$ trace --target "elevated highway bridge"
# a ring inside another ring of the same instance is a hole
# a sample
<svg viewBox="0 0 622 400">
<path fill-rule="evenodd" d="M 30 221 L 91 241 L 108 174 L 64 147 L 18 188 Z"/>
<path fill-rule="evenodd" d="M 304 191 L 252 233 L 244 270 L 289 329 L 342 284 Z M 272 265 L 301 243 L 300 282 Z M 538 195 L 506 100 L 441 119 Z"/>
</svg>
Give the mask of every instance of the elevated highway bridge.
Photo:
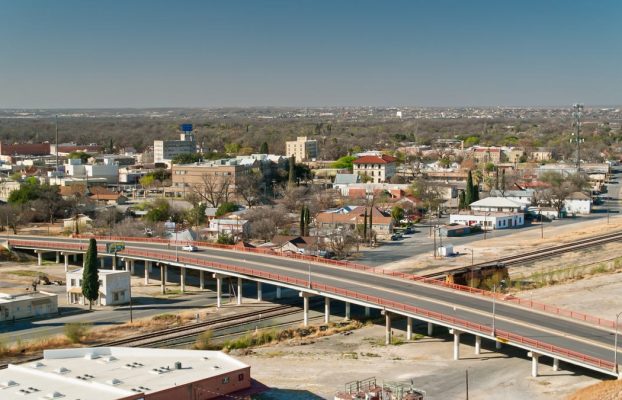
<svg viewBox="0 0 622 400">
<path fill-rule="evenodd" d="M 222 279 L 228 277 L 238 278 L 237 302 L 242 303 L 241 289 L 243 280 L 256 282 L 258 299 L 262 297 L 262 285 L 267 284 L 277 286 L 277 298 L 282 287 L 297 290 L 304 299 L 303 322 L 308 323 L 309 297 L 322 295 L 326 300 L 325 318 L 328 322 L 331 299 L 345 302 L 346 318 L 350 313 L 350 304 L 382 310 L 386 323 L 386 341 L 390 344 L 392 318 L 402 316 L 407 318 L 407 339 L 411 339 L 413 320 L 428 322 L 428 333 L 432 336 L 434 326 L 448 327 L 454 339 L 454 359 L 460 359 L 460 336 L 466 334 L 475 336 L 475 353 L 479 354 L 482 338 L 494 341 L 498 347 L 506 345 L 524 349 L 532 359 L 532 376 L 538 376 L 539 357 L 550 357 L 553 361 L 553 368 L 557 369 L 561 361 L 617 377 L 618 371 L 614 349 L 615 322 L 512 297 L 411 275 L 345 262 L 298 255 L 281 256 L 262 250 L 213 245 L 197 242 L 199 252 L 188 253 L 164 240 L 135 238 L 97 237 L 99 256 L 114 257 L 113 265 L 122 260 L 126 269 L 133 269 L 134 261 L 145 262 L 145 279 L 151 266 L 160 267 L 161 287 L 164 292 L 167 268 L 179 268 L 183 291 L 187 269 L 199 270 L 201 288 L 206 272 L 216 279 L 218 306 L 222 295 Z M 29 236 L 9 237 L 8 244 L 11 248 L 37 251 L 40 261 L 43 253 L 55 252 L 58 258 L 64 255 L 66 267 L 71 254 L 84 254 L 88 246 L 88 238 L 68 238 Z M 106 244 L 119 241 L 125 242 L 125 249 L 115 254 L 106 254 Z"/>
</svg>

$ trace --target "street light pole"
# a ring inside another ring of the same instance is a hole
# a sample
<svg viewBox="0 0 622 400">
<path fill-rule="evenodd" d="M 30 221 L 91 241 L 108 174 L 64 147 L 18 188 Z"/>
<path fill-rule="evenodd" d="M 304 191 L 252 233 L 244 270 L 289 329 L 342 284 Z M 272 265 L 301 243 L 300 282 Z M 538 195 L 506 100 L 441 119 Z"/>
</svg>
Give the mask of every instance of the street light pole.
<svg viewBox="0 0 622 400">
<path fill-rule="evenodd" d="M 466 251 L 470 251 L 471 255 L 470 275 L 470 281 L 468 286 L 472 287 L 473 283 L 473 274 L 474 256 L 474 252 L 472 248 L 465 248 Z"/>
<path fill-rule="evenodd" d="M 493 299 L 492 318 L 492 336 L 495 337 L 495 321 L 496 301 L 496 285 L 493 285 Z"/>
<path fill-rule="evenodd" d="M 620 312 L 616 314 L 615 330 L 614 343 L 614 371 L 618 377 L 619 373 L 618 362 L 617 358 L 618 348 L 617 350 L 618 344 L 618 328 L 619 318 L 621 314 L 622 316 L 622 312 Z"/>
<path fill-rule="evenodd" d="M 541 230 L 541 238 L 542 240 L 544 236 L 543 235 L 543 220 L 542 216 L 541 209 L 539 211 L 539 215 Z"/>
</svg>

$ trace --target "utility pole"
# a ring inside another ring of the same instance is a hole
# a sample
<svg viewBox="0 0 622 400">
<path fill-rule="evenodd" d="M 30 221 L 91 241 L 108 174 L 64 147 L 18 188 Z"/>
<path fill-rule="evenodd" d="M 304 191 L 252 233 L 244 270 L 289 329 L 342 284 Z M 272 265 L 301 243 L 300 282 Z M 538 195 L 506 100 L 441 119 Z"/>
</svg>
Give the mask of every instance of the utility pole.
<svg viewBox="0 0 622 400">
<path fill-rule="evenodd" d="M 576 152 L 577 156 L 576 158 L 576 162 L 577 174 L 580 170 L 580 145 L 582 141 L 580 137 L 581 119 L 583 115 L 584 104 L 577 103 L 573 105 L 574 112 L 573 113 L 575 129 Z"/>
</svg>

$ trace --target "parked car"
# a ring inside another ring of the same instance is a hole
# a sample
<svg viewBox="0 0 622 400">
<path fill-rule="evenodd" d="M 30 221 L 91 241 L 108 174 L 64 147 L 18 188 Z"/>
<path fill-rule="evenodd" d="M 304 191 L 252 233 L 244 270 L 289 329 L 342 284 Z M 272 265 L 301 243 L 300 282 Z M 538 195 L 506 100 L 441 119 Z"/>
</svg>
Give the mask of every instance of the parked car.
<svg viewBox="0 0 622 400">
<path fill-rule="evenodd" d="M 195 246 L 191 245 L 186 245 L 182 247 L 182 250 L 190 252 L 194 252 L 198 250 L 199 249 Z"/>
</svg>

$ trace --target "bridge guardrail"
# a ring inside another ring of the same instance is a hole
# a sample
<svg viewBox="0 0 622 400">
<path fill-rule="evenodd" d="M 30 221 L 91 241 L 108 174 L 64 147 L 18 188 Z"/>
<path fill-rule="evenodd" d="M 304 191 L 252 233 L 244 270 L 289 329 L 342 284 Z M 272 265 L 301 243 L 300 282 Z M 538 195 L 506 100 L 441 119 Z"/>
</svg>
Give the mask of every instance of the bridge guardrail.
<svg viewBox="0 0 622 400">
<path fill-rule="evenodd" d="M 366 301 L 381 306 L 409 312 L 454 325 L 487 334 L 492 329 L 488 326 L 475 323 L 418 307 L 383 299 L 382 298 L 318 283 L 310 282 L 313 289 Z M 177 256 L 165 253 L 157 254 L 159 259 L 215 268 L 263 278 L 280 282 L 293 284 L 308 288 L 309 281 L 291 277 L 286 275 L 275 274 L 249 268 L 220 263 L 185 255 Z M 536 350 L 542 350 L 557 354 L 605 369 L 614 369 L 614 363 L 568 349 L 525 337 L 506 331 L 495 329 L 496 337 L 512 342 L 518 343 L 532 347 Z M 154 252 L 126 248 L 122 253 L 131 256 L 154 258 Z M 89 245 L 68 243 L 55 243 L 55 247 L 71 250 L 80 250 L 85 251 Z M 11 240 L 14 244 L 28 246 L 41 246 L 41 242 L 37 241 L 17 240 Z M 98 249 L 105 250 L 105 246 L 101 245 Z"/>
<path fill-rule="evenodd" d="M 381 275 L 386 275 L 452 289 L 458 291 L 490 298 L 495 297 L 497 301 L 511 302 L 521 306 L 539 311 L 598 325 L 602 327 L 615 329 L 615 322 L 610 320 L 533 301 L 505 295 L 467 286 L 441 281 L 412 274 L 386 270 L 346 261 L 325 259 L 318 257 L 295 254 L 279 254 L 267 249 L 245 248 L 232 245 L 224 245 L 195 241 L 181 241 L 177 244 L 192 244 L 196 246 L 208 247 L 274 256 L 290 258 L 339 266 L 350 269 L 369 272 Z M 166 239 L 142 238 L 118 236 L 73 235 L 77 238 L 85 239 L 94 238 L 98 240 L 129 241 L 144 243 L 171 243 Z M 72 244 L 56 242 L 55 246 L 66 249 L 77 249 L 85 251 L 89 244 L 80 244 L 81 247 L 64 247 Z M 41 242 L 31 241 L 30 245 L 41 246 Z M 98 251 L 105 251 L 105 249 L 98 246 Z M 128 249 L 118 254 L 127 253 Z M 9 242 L 16 242 L 16 240 L 9 240 Z"/>
</svg>

